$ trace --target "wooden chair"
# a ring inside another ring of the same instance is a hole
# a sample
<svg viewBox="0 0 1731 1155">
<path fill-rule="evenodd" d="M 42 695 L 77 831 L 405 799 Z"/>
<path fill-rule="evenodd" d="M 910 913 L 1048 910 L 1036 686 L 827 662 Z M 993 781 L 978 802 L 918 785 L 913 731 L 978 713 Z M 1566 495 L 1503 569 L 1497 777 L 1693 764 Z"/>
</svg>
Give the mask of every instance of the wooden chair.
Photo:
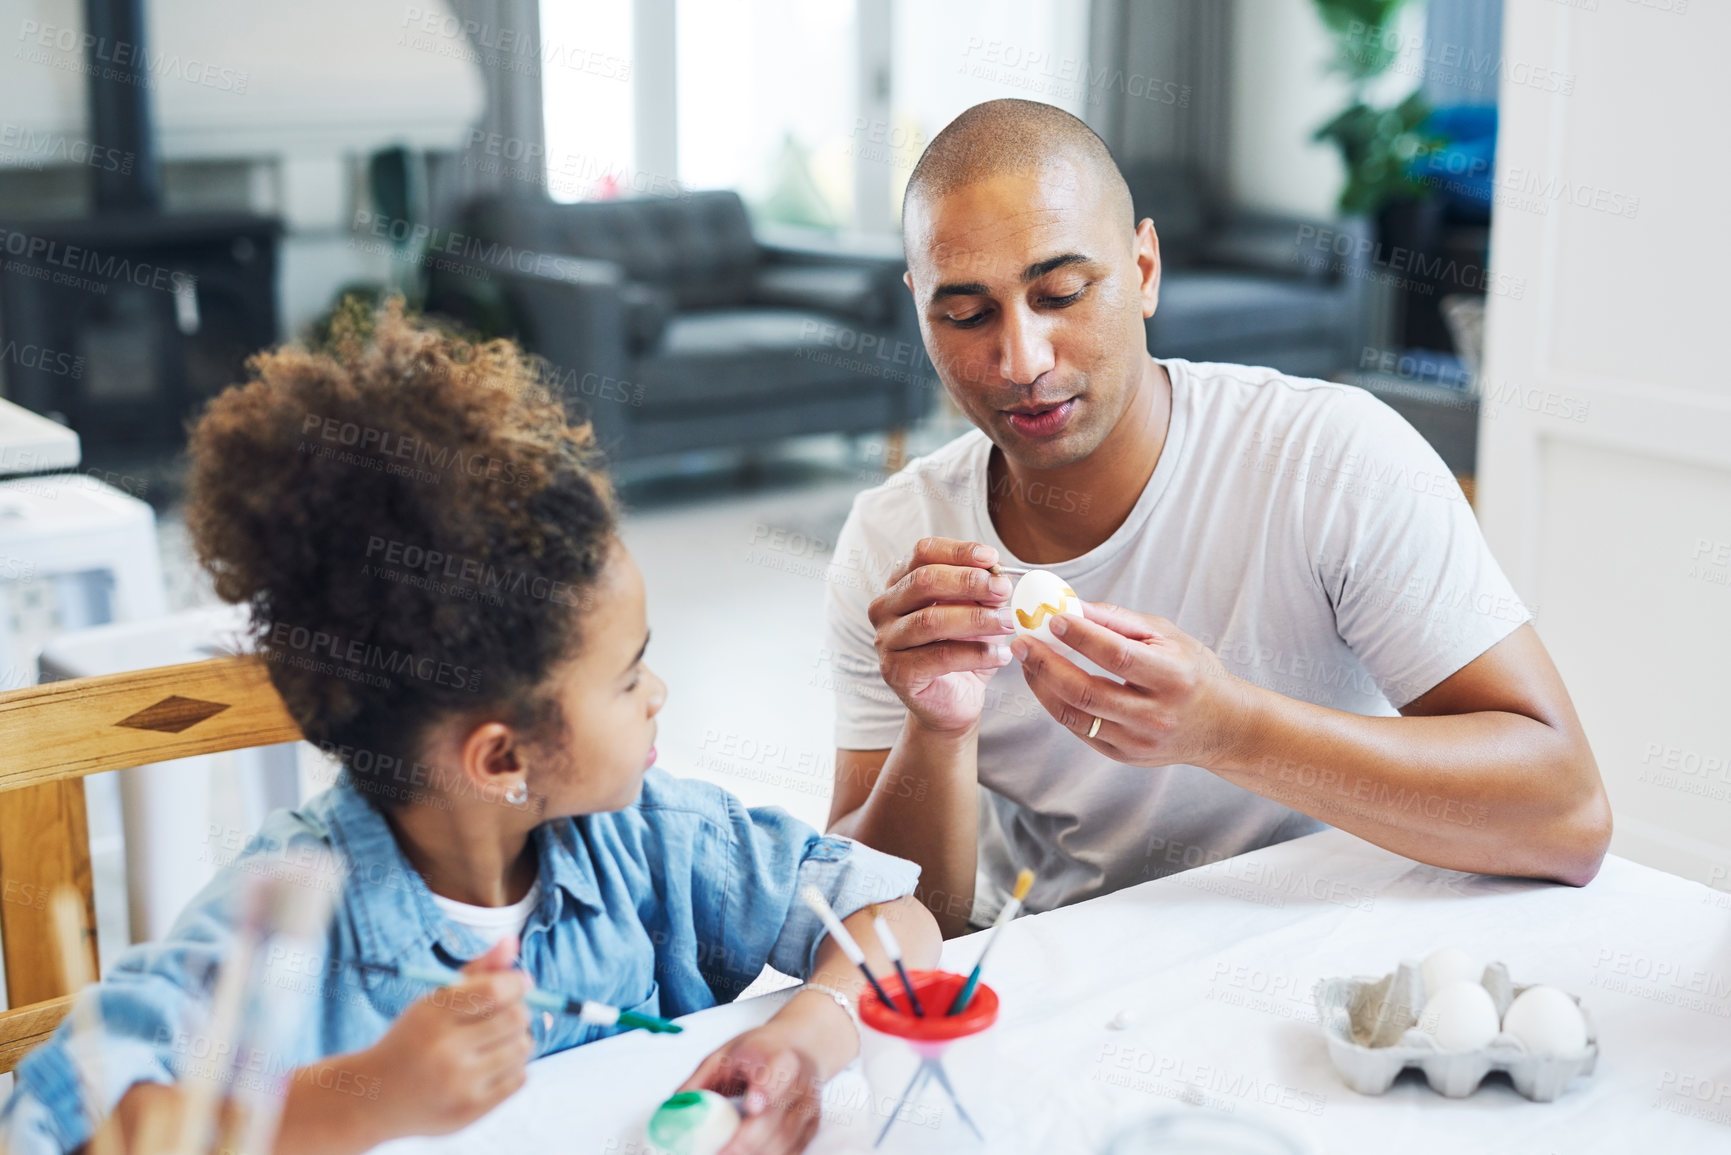
<svg viewBox="0 0 1731 1155">
<path fill-rule="evenodd" d="M 9 1010 L 0 1013 L 0 1072 L 11 1071 L 30 1050 L 48 1037 L 69 1011 L 73 992 L 64 991 L 50 923 L 48 896 L 60 882 L 75 885 L 84 897 L 87 925 L 94 926 L 94 908 L 82 776 L 190 756 L 299 740 L 302 735 L 270 682 L 263 660 L 247 655 L 57 682 L 0 694 L 0 938 L 3 942 Z M 95 970 L 95 942 L 91 935 L 92 974 Z"/>
</svg>

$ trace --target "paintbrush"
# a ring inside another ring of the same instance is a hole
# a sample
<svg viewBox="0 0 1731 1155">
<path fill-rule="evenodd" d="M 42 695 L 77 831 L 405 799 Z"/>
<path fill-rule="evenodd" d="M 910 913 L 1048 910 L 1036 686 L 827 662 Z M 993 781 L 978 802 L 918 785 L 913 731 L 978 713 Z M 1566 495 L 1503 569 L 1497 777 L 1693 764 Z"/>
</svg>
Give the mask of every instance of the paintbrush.
<svg viewBox="0 0 1731 1155">
<path fill-rule="evenodd" d="M 680 1025 L 659 1017 L 625 1010 L 593 1000 L 580 1000 L 540 989 L 531 989 L 525 997 L 525 1003 L 539 1010 L 576 1016 L 583 1023 L 602 1026 L 618 1025 L 660 1033 L 680 1033 L 683 1029 Z M 372 963 L 358 963 L 358 968 L 385 973 L 411 981 L 443 988 L 462 981 L 463 977 L 457 973 L 430 968 Z"/>
<path fill-rule="evenodd" d="M 67 993 L 75 996 L 72 1013 L 72 1040 L 67 1050 L 76 1056 L 79 1039 L 90 1045 L 89 1062 L 73 1062 L 80 1075 L 81 1088 L 93 1130 L 87 1148 L 91 1155 L 118 1155 L 116 1132 L 103 1126 L 100 1103 L 102 1091 L 99 996 L 84 989 L 96 980 L 90 968 L 86 942 L 83 898 L 77 889 L 62 884 L 52 893 L 50 912 L 58 950 L 62 981 Z"/>
<path fill-rule="evenodd" d="M 904 964 L 899 941 L 877 904 L 872 904 L 874 930 L 901 979 L 908 1001 L 916 1017 L 924 1017 L 925 1013 Z"/>
<path fill-rule="evenodd" d="M 860 970 L 884 1004 L 892 1010 L 899 1012 L 900 1008 L 890 997 L 869 968 L 863 951 L 834 912 L 820 891 L 813 885 L 808 884 L 801 890 L 801 897 L 810 909 L 820 918 L 829 934 L 841 947 L 844 953 Z"/>
<path fill-rule="evenodd" d="M 1018 876 L 1012 897 L 1001 910 L 988 934 L 980 957 L 963 987 L 958 993 L 947 1012 L 951 1016 L 959 1014 L 966 1009 L 979 983 L 984 962 L 1004 925 L 1019 913 L 1021 906 L 1035 879 L 1034 871 L 1023 869 Z"/>
<path fill-rule="evenodd" d="M 1025 575 L 1031 571 L 1027 568 L 1000 564 L 989 567 L 988 572 L 996 576 L 1002 575 L 1017 576 Z"/>
</svg>

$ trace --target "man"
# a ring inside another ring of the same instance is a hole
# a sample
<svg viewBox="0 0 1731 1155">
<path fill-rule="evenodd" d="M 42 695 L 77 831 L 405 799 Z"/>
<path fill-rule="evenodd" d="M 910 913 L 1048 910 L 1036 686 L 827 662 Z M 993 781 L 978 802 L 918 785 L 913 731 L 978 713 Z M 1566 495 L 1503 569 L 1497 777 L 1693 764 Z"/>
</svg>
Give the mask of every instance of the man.
<svg viewBox="0 0 1731 1155">
<path fill-rule="evenodd" d="M 839 721 L 831 829 L 923 864 L 922 895 L 949 934 L 993 913 L 1021 866 L 1039 872 L 1028 906 L 1040 911 L 1333 825 L 1440 867 L 1587 883 L 1604 857 L 1612 821 L 1597 768 L 1565 688 L 1446 467 L 1408 424 L 1364 391 L 1257 369 L 1152 358 L 1143 323 L 1157 308 L 1161 260 L 1153 221 L 1135 222 L 1127 189 L 1105 145 L 1078 120 L 1048 105 L 1005 99 L 970 108 L 933 140 L 910 178 L 903 215 L 908 273 L 930 359 L 973 431 L 859 497 L 838 542 L 828 612 Z M 1016 638 L 1000 563 L 1053 570 L 1088 603 L 1083 616 L 1053 619 L 1058 644 Z"/>
</svg>

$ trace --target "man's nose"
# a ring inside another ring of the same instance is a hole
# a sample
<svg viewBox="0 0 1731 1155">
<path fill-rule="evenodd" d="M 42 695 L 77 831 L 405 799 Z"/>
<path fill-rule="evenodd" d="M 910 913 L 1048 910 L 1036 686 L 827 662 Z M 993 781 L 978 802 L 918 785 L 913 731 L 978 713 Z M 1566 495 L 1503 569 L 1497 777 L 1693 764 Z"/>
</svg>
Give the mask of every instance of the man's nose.
<svg viewBox="0 0 1731 1155">
<path fill-rule="evenodd" d="M 652 718 L 659 713 L 664 706 L 667 698 L 667 688 L 665 682 L 646 668 L 645 673 L 653 682 L 652 692 L 649 699 L 648 714 Z"/>
<path fill-rule="evenodd" d="M 1030 384 L 1055 366 L 1055 355 L 1049 336 L 1047 322 L 1024 307 L 1015 307 L 1004 310 L 999 357 L 999 373 L 1005 381 L 1017 384 Z"/>
</svg>

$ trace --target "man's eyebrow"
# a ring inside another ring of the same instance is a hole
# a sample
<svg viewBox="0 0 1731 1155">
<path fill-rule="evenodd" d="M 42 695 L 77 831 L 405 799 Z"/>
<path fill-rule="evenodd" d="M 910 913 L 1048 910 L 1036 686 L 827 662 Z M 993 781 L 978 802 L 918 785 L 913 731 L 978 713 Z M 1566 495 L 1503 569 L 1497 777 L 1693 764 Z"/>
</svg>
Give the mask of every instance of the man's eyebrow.
<svg viewBox="0 0 1731 1155">
<path fill-rule="evenodd" d="M 1022 278 L 1023 283 L 1030 282 L 1056 269 L 1078 263 L 1088 263 L 1090 259 L 1083 254 L 1072 252 L 1052 257 L 1030 265 L 1023 271 Z"/>
<path fill-rule="evenodd" d="M 645 639 L 642 646 L 626 668 L 625 673 L 629 673 L 643 658 L 652 635 L 650 632 L 646 632 Z"/>
<path fill-rule="evenodd" d="M 1071 252 L 1048 258 L 1030 265 L 1022 271 L 1021 282 L 1027 283 L 1059 268 L 1078 263 L 1089 263 L 1091 259 L 1080 253 Z M 975 282 L 941 284 L 932 293 L 931 300 L 936 301 L 947 297 L 988 295 L 989 290 L 983 283 Z"/>
<path fill-rule="evenodd" d="M 988 291 L 984 284 L 976 282 L 956 283 L 941 285 L 935 289 L 932 295 L 932 301 L 954 296 L 969 296 L 986 295 Z"/>
</svg>

